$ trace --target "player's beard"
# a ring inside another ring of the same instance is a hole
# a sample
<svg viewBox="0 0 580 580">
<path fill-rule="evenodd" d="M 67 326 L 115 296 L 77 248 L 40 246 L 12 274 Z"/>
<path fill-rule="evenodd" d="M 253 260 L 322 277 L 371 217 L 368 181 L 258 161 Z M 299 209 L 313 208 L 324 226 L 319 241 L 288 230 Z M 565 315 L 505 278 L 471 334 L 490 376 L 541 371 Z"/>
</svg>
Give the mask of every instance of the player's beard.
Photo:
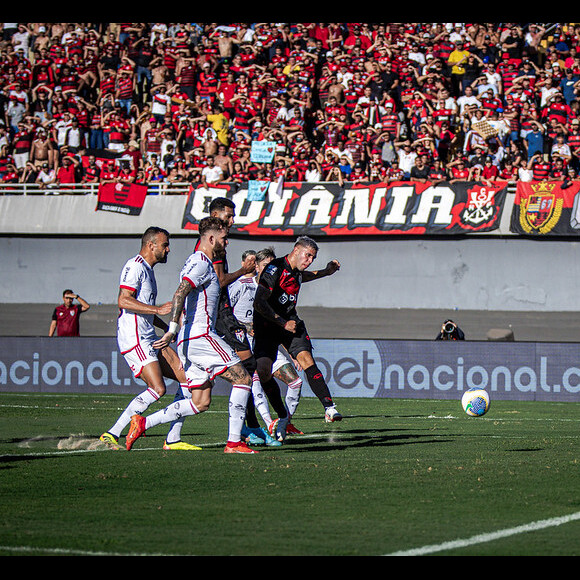
<svg viewBox="0 0 580 580">
<path fill-rule="evenodd" d="M 159 263 L 167 263 L 168 256 L 167 253 L 163 253 L 159 255 L 157 261 Z"/>
</svg>

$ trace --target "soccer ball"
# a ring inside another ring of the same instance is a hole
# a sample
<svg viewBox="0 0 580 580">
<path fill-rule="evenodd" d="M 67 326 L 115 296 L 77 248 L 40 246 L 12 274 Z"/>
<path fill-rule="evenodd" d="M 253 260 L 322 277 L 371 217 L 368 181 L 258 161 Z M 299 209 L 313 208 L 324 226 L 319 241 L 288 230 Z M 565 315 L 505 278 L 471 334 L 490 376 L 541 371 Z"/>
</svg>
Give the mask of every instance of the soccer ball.
<svg viewBox="0 0 580 580">
<path fill-rule="evenodd" d="M 475 387 L 477 388 L 472 388 L 464 392 L 461 400 L 462 406 L 467 415 L 476 417 L 479 416 L 483 416 L 489 410 L 490 404 L 490 398 L 488 393 L 483 389 Z"/>
</svg>

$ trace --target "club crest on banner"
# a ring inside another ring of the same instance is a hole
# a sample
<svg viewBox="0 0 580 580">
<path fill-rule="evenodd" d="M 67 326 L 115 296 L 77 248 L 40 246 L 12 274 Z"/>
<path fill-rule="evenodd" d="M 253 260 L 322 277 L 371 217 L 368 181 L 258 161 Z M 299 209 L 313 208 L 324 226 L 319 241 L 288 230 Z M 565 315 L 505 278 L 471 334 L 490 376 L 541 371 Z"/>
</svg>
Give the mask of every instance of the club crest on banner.
<svg viewBox="0 0 580 580">
<path fill-rule="evenodd" d="M 558 222 L 562 213 L 563 199 L 555 195 L 554 190 L 557 184 L 548 182 L 531 183 L 532 193 L 526 197 L 520 198 L 520 224 L 523 230 L 528 233 L 536 231 L 543 234 L 551 231 Z"/>
<path fill-rule="evenodd" d="M 120 202 L 124 202 L 128 199 L 129 195 L 129 190 L 130 188 L 126 186 L 122 183 L 115 183 L 113 190 L 113 195 L 115 199 Z"/>
<path fill-rule="evenodd" d="M 477 225 L 488 222 L 494 215 L 496 211 L 495 198 L 495 190 L 483 186 L 479 188 L 468 192 L 468 199 L 462 217 L 465 222 L 470 224 Z"/>
</svg>

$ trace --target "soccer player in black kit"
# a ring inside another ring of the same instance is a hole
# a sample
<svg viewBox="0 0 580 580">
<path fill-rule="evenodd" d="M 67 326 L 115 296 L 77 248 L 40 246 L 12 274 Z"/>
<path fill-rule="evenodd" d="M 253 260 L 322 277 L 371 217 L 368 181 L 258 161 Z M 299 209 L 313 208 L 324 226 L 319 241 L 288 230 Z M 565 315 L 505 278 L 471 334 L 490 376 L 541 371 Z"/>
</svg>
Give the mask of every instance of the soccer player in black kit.
<svg viewBox="0 0 580 580">
<path fill-rule="evenodd" d="M 276 358 L 279 345 L 283 346 L 300 365 L 314 394 L 318 397 L 325 409 L 325 420 L 329 422 L 340 421 L 342 417 L 334 405 L 329 389 L 312 355 L 312 345 L 304 323 L 297 314 L 296 307 L 299 291 L 302 283 L 334 274 L 341 266 L 337 260 L 330 261 L 324 269 L 316 271 L 307 270 L 317 256 L 318 246 L 314 240 L 306 236 L 302 236 L 297 239 L 291 252 L 287 255 L 273 260 L 261 274 L 254 302 L 254 355 L 257 361 L 258 373 L 262 385 L 267 394 L 273 389 L 280 389 L 271 374 L 273 362 Z M 284 438 L 285 428 L 285 420 L 281 418 L 275 434 Z"/>
</svg>

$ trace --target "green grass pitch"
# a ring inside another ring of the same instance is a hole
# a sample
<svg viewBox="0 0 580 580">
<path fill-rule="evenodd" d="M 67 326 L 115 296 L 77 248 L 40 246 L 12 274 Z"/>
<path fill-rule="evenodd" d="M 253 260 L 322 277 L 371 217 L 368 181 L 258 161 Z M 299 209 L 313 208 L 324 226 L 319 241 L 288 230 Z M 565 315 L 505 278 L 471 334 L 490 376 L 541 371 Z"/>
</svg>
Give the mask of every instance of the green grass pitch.
<svg viewBox="0 0 580 580">
<path fill-rule="evenodd" d="M 493 401 L 487 416 L 474 418 L 465 415 L 459 401 L 380 399 L 343 399 L 336 402 L 345 420 L 326 425 L 318 400 L 302 398 L 294 422 L 306 434 L 292 436 L 279 448 L 258 447 L 259 454 L 248 456 L 223 454 L 227 428 L 227 398 L 215 397 L 209 412 L 187 420 L 182 438 L 203 448 L 200 452 L 163 451 L 165 427 L 154 428 L 128 452 L 106 450 L 97 439 L 110 426 L 129 401 L 130 396 L 1 393 L 0 440 L 2 514 L 0 520 L 0 555 L 81 555 L 316 556 L 443 555 L 580 555 L 580 403 Z"/>
</svg>

